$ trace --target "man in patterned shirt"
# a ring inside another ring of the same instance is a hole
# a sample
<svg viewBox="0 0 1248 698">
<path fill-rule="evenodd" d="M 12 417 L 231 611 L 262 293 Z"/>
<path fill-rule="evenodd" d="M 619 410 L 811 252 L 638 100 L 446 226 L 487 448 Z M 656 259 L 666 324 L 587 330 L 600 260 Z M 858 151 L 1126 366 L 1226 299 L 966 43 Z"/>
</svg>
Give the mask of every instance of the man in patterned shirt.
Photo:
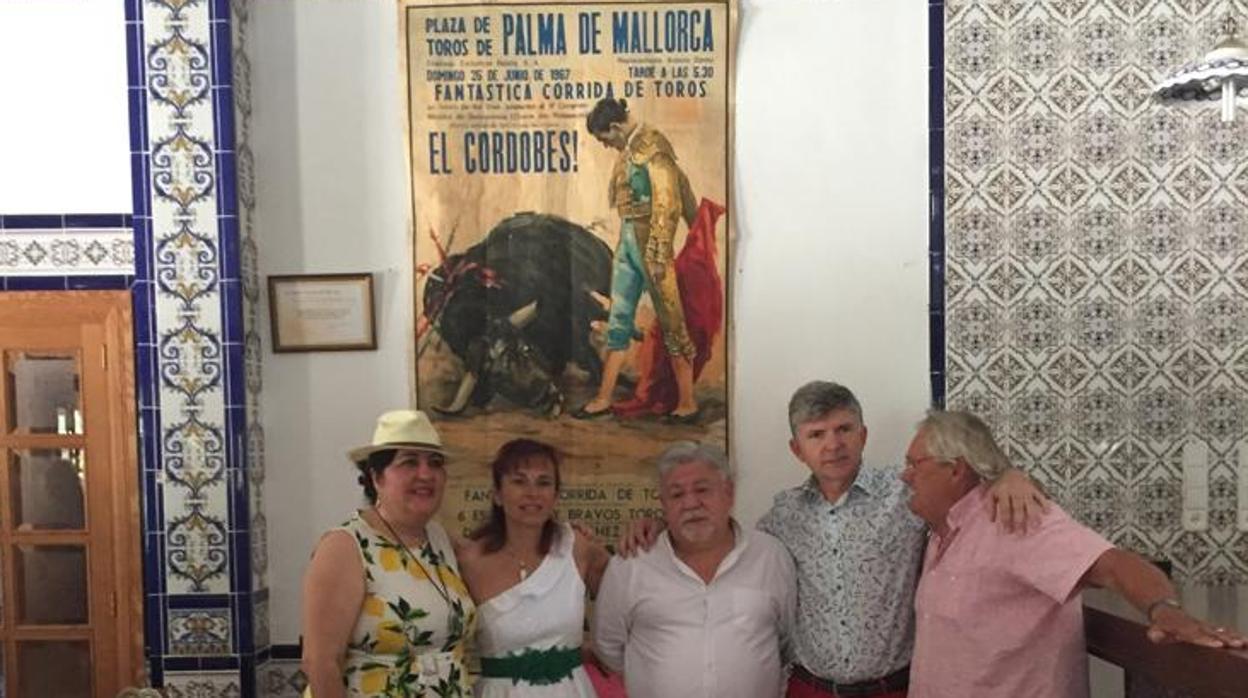
<svg viewBox="0 0 1248 698">
<path fill-rule="evenodd" d="M 799 388 L 788 403 L 792 453 L 811 470 L 811 477 L 801 485 L 781 492 L 757 526 L 782 541 L 795 560 L 798 582 L 798 618 L 794 635 L 794 659 L 787 694 L 790 698 L 843 697 L 905 697 L 914 638 L 913 598 L 926 538 L 924 522 L 908 509 L 909 492 L 899 478 L 901 468 L 862 467 L 862 456 L 868 435 L 858 400 L 849 389 L 835 383 L 816 380 Z M 1020 510 L 1040 496 L 1024 474 L 1014 469 L 995 489 L 997 500 L 1014 502 Z"/>
</svg>

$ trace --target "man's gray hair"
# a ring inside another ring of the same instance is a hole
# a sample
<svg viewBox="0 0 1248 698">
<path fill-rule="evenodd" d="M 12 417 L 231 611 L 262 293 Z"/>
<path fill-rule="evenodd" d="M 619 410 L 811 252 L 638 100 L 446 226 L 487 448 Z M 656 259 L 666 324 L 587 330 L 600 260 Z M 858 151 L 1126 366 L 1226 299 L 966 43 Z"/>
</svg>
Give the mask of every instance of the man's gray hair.
<svg viewBox="0 0 1248 698">
<path fill-rule="evenodd" d="M 852 391 L 844 386 L 833 382 L 816 380 L 801 386 L 791 397 L 788 409 L 789 423 L 792 435 L 796 437 L 798 427 L 804 423 L 823 418 L 834 411 L 845 409 L 853 413 L 861 424 L 863 420 L 862 408 Z"/>
<path fill-rule="evenodd" d="M 968 412 L 958 411 L 931 410 L 917 427 L 924 436 L 927 453 L 937 459 L 951 461 L 961 458 L 983 479 L 993 481 L 1011 467 L 1008 457 L 996 442 L 989 427 L 978 417 Z"/>
<path fill-rule="evenodd" d="M 678 441 L 664 451 L 659 457 L 656 466 L 660 479 L 664 477 L 677 466 L 693 462 L 702 463 L 713 466 L 729 481 L 733 481 L 733 474 L 727 457 L 724 451 L 716 446 L 692 441 Z"/>
</svg>

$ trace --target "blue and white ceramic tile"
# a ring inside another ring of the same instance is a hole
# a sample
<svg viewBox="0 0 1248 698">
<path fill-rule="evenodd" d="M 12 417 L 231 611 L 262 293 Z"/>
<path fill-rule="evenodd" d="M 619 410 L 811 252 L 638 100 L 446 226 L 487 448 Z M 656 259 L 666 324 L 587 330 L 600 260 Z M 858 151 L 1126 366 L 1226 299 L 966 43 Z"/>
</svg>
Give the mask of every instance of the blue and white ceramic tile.
<svg viewBox="0 0 1248 698">
<path fill-rule="evenodd" d="M 238 673 L 230 671 L 212 672 L 208 671 L 188 672 L 179 672 L 165 671 L 164 676 L 164 692 L 168 698 L 240 698 L 242 694 Z"/>
<path fill-rule="evenodd" d="M 113 275 L 134 273 L 133 231 L 128 228 L 110 229 L 86 229 L 0 230 L 0 275 Z"/>
<path fill-rule="evenodd" d="M 231 655 L 231 618 L 229 608 L 226 609 L 169 609 L 167 613 L 169 654 L 174 655 Z"/>
<path fill-rule="evenodd" d="M 1166 72 L 1209 49 L 1224 9 L 1219 2 L 1177 3 L 1166 0 L 1038 0 L 1028 3 L 964 0 L 944 3 L 944 44 L 946 385 L 948 406 L 978 411 L 996 428 L 1012 458 L 1046 482 L 1075 516 L 1126 546 L 1173 563 L 1178 577 L 1206 582 L 1248 582 L 1244 535 L 1235 531 L 1235 463 L 1248 423 L 1248 380 L 1242 347 L 1248 332 L 1248 149 L 1248 113 L 1223 125 L 1214 106 L 1176 107 L 1150 102 L 1149 89 Z M 1181 521 L 1182 447 L 1194 439 L 1210 450 L 1208 529 L 1184 532 Z"/>
<path fill-rule="evenodd" d="M 229 593 L 228 516 L 224 476 L 227 458 L 222 379 L 225 373 L 220 296 L 220 231 L 217 218 L 217 171 L 211 91 L 211 51 L 207 4 L 168 0 L 144 3 L 145 66 L 149 99 L 147 108 L 155 294 L 160 412 L 159 430 L 165 475 L 166 584 L 170 593 Z"/>
</svg>

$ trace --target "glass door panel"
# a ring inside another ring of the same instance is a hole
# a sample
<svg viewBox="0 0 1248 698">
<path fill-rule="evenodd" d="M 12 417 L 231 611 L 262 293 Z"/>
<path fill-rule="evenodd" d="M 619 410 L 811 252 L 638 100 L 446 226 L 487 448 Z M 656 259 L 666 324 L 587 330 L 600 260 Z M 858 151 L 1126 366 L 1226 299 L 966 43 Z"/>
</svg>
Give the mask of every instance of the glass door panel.
<svg viewBox="0 0 1248 698">
<path fill-rule="evenodd" d="M 30 640 L 17 642 L 18 666 L 18 698 L 91 698 L 91 659 L 89 642 L 76 640 L 43 641 Z"/>
<path fill-rule="evenodd" d="M 86 529 L 85 464 L 85 451 L 78 449 L 43 449 L 39 450 L 14 450 L 10 470 L 10 492 L 13 530 L 20 531 L 71 530 L 80 531 Z"/>
<path fill-rule="evenodd" d="M 11 432 L 37 434 L 82 434 L 83 430 L 78 360 L 76 352 L 42 352 L 20 351 L 9 353 L 7 363 L 10 411 L 8 428 Z"/>
<path fill-rule="evenodd" d="M 79 625 L 88 623 L 88 580 L 86 547 L 79 545 L 15 545 L 14 575 L 17 588 L 15 598 L 17 625 Z"/>
</svg>

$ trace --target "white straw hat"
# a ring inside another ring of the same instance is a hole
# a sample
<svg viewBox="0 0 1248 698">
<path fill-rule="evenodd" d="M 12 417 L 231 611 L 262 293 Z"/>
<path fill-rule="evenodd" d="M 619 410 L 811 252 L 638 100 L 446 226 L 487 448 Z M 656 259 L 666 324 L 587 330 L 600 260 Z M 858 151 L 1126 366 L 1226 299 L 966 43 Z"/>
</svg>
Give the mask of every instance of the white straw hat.
<svg viewBox="0 0 1248 698">
<path fill-rule="evenodd" d="M 410 448 L 425 450 L 447 455 L 438 432 L 424 412 L 416 410 L 394 410 L 382 414 L 378 418 L 371 444 L 349 450 L 348 455 L 353 464 L 363 462 L 373 453 L 389 449 Z"/>
</svg>

